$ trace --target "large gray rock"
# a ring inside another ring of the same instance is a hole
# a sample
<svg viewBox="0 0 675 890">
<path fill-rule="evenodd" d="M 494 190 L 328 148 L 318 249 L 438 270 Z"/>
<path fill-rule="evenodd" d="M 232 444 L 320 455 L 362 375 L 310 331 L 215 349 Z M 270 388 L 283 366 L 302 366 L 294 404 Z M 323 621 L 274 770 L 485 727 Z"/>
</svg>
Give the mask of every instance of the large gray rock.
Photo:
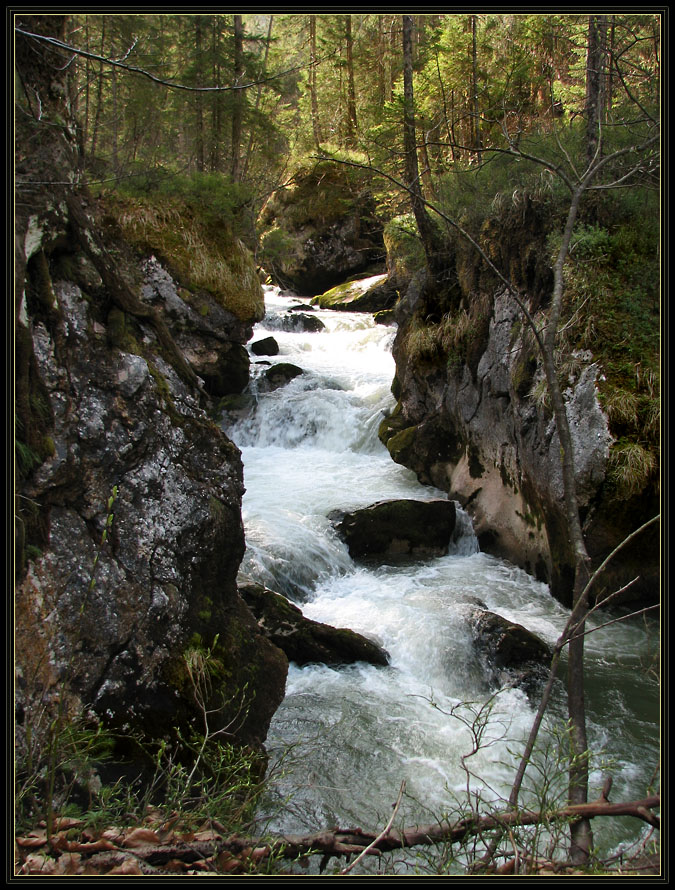
<svg viewBox="0 0 675 890">
<path fill-rule="evenodd" d="M 515 300 L 497 288 L 489 299 L 484 293 L 467 296 L 467 313 L 457 312 L 457 325 L 470 319 L 463 341 L 436 357 L 415 355 L 412 335 L 445 323 L 439 317 L 419 316 L 416 290 L 410 300 L 403 298 L 397 309 L 399 327 L 395 343 L 397 408 L 381 425 L 380 436 L 394 460 L 415 471 L 420 481 L 446 491 L 470 513 L 481 550 L 509 560 L 550 586 L 555 597 L 570 605 L 575 560 L 566 531 L 559 440 L 547 401 L 536 394 L 545 392 L 537 353 Z M 650 491 L 619 504 L 606 483 L 612 435 L 598 395 L 602 372 L 589 352 L 573 353 L 564 394 L 574 447 L 577 498 L 580 505 L 587 548 L 597 567 L 626 535 L 659 510 Z M 594 594 L 618 590 L 639 576 L 623 593 L 623 600 L 657 600 L 659 588 L 658 529 L 654 530 L 613 558 Z M 425 313 L 431 306 L 431 296 L 425 295 Z M 528 297 L 533 314 L 538 304 Z M 454 331 L 445 330 L 450 342 Z"/>
<path fill-rule="evenodd" d="M 382 561 L 395 561 L 402 558 L 421 558 L 446 554 L 455 527 L 456 513 L 454 502 L 446 500 L 421 501 L 405 499 L 380 502 L 352 512 L 330 514 L 337 532 L 346 542 L 351 556 L 356 559 L 376 559 Z"/>
<path fill-rule="evenodd" d="M 51 313 L 28 317 L 25 335 L 32 351 L 33 376 L 49 415 L 45 425 L 51 445 L 45 458 L 23 480 L 19 496 L 39 511 L 32 531 L 26 538 L 27 567 L 16 588 L 16 666 L 20 711 L 27 716 L 38 703 L 66 696 L 72 707 L 90 709 L 112 727 L 158 737 L 198 715 L 185 660 L 189 652 L 213 647 L 214 667 L 220 678 L 210 701 L 215 728 L 226 724 L 243 705 L 247 715 L 238 732 L 239 741 L 259 746 L 284 692 L 287 660 L 263 635 L 236 590 L 236 575 L 245 548 L 240 502 L 244 490 L 240 453 L 202 409 L 203 394 L 184 383 L 165 358 L 153 328 L 127 317 L 123 338 L 118 328 L 113 336 L 95 300 L 86 298 L 76 283 L 55 280 L 52 290 L 54 303 Z"/>
<path fill-rule="evenodd" d="M 226 309 L 208 292 L 202 291 L 191 300 L 198 303 L 198 310 L 185 299 L 187 292 L 178 286 L 154 256 L 143 261 L 144 282 L 141 293 L 144 301 L 159 308 L 179 348 L 194 371 L 204 382 L 204 389 L 210 396 L 217 397 L 241 393 L 249 382 L 249 355 L 244 345 L 251 336 L 253 320 L 242 322 L 231 312 Z"/>
</svg>

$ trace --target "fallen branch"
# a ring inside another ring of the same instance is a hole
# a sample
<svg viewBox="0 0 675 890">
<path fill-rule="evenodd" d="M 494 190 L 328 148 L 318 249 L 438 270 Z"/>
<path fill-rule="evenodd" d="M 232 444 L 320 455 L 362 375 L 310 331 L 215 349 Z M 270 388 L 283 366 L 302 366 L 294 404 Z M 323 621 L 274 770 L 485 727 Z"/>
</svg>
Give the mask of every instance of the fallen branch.
<svg viewBox="0 0 675 890">
<path fill-rule="evenodd" d="M 314 854 L 323 854 L 323 865 L 332 857 L 379 855 L 390 851 L 444 842 L 459 843 L 469 837 L 493 830 L 510 832 L 514 827 L 605 816 L 633 816 L 658 829 L 659 820 L 653 810 L 660 807 L 660 795 L 654 795 L 641 800 L 611 804 L 606 798 L 610 788 L 606 785 L 598 800 L 585 804 L 567 806 L 555 811 L 514 810 L 482 816 L 470 816 L 453 823 L 442 822 L 399 830 L 392 827 L 403 791 L 403 787 L 387 827 L 379 832 L 360 829 L 331 829 L 307 835 L 286 835 L 264 840 L 238 835 L 224 836 L 211 831 L 209 837 L 183 836 L 178 828 L 166 837 L 163 832 L 140 827 L 127 832 L 110 829 L 97 839 L 88 831 L 78 841 L 64 831 L 53 837 L 50 845 L 44 830 L 16 838 L 16 849 L 22 851 L 21 874 L 45 873 L 45 863 L 55 869 L 63 856 L 77 859 L 77 869 L 68 873 L 124 873 L 125 869 L 133 868 L 135 874 L 192 869 L 255 875 L 260 863 L 272 857 L 298 859 Z M 56 861 L 42 853 L 41 849 L 59 857 Z M 341 873 L 346 874 L 355 863 Z"/>
</svg>

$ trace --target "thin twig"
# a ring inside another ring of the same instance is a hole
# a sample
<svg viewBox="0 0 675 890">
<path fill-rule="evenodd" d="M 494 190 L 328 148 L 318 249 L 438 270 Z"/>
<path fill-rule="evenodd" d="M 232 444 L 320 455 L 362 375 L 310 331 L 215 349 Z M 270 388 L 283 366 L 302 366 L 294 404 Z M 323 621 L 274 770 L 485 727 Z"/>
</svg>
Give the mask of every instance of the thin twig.
<svg viewBox="0 0 675 890">
<path fill-rule="evenodd" d="M 403 779 L 399 792 L 392 814 L 386 826 L 383 830 L 357 857 L 352 863 L 340 871 L 340 876 L 349 873 L 357 864 L 363 858 L 381 841 L 387 836 L 393 824 L 402 800 L 406 785 L 406 781 Z"/>
</svg>

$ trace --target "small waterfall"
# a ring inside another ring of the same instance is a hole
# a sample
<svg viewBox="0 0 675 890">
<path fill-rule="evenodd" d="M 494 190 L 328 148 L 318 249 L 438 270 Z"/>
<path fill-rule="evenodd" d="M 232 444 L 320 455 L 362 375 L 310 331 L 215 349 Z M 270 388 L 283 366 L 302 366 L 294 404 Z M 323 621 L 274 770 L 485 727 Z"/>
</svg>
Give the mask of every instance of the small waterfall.
<svg viewBox="0 0 675 890">
<path fill-rule="evenodd" d="M 466 797 L 467 777 L 461 756 L 471 751 L 470 716 L 494 693 L 482 672 L 467 621 L 467 607 L 478 599 L 489 608 L 554 643 L 569 613 L 551 597 L 548 588 L 514 566 L 480 552 L 468 515 L 458 508 L 455 533 L 446 556 L 407 564 L 368 566 L 354 564 L 328 517 L 333 510 L 349 510 L 387 499 L 445 497 L 445 493 L 419 485 L 413 473 L 394 463 L 376 436 L 379 422 L 395 405 L 389 388 L 395 372 L 391 351 L 395 329 L 376 325 L 370 315 L 316 311 L 326 328 L 316 333 L 291 330 L 283 323 L 296 299 L 266 288 L 267 317 L 256 328 L 254 340 L 273 335 L 280 346 L 276 357 L 253 358 L 252 407 L 246 417 L 225 416 L 223 426 L 243 452 L 246 490 L 243 509 L 248 544 L 242 570 L 301 605 L 307 617 L 360 632 L 386 647 L 392 661 L 387 669 L 361 664 L 338 668 L 320 665 L 290 666 L 286 697 L 272 724 L 267 744 L 272 759 L 284 757 L 285 774 L 274 786 L 280 798 L 292 801 L 271 824 L 280 831 L 312 831 L 328 825 L 384 825 L 404 778 L 408 790 L 399 814 L 407 823 L 431 821 Z M 595 750 L 603 748 L 621 767 L 615 776 L 614 799 L 642 796 L 658 754 L 658 691 L 637 669 L 649 648 L 649 626 L 634 622 L 600 630 L 588 637 L 590 733 Z M 516 752 L 529 732 L 533 711 L 525 693 L 511 687 L 495 697 L 480 751 L 471 758 L 470 789 L 495 802 L 508 797 Z M 304 371 L 280 389 L 269 391 L 257 384 L 269 365 L 289 361 Z M 606 848 L 634 836 L 634 827 L 611 824 L 600 828 Z M 564 699 L 552 706 L 550 723 L 564 719 Z"/>
</svg>

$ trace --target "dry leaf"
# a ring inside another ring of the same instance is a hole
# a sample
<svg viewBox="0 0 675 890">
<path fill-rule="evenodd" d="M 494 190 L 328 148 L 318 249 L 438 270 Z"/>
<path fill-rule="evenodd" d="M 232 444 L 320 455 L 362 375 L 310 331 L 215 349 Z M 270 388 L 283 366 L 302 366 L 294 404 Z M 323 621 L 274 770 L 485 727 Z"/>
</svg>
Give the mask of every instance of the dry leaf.
<svg viewBox="0 0 675 890">
<path fill-rule="evenodd" d="M 111 875 L 117 874 L 126 875 L 144 875 L 135 859 L 127 859 L 122 863 L 105 873 Z"/>
<path fill-rule="evenodd" d="M 60 817 L 54 820 L 54 829 L 58 831 L 63 831 L 72 828 L 80 827 L 84 824 L 82 820 L 71 817 Z"/>
<path fill-rule="evenodd" d="M 159 838 L 156 832 L 147 828 L 138 828 L 133 830 L 126 836 L 122 842 L 122 846 L 129 847 L 136 847 L 160 843 Z"/>
<path fill-rule="evenodd" d="M 29 854 L 24 863 L 20 871 L 21 874 L 54 874 L 56 870 L 56 864 L 54 859 L 43 854 Z"/>
<path fill-rule="evenodd" d="M 186 871 L 190 866 L 185 862 L 181 860 L 177 859 L 173 859 L 166 863 L 163 869 L 170 871 Z"/>
<path fill-rule="evenodd" d="M 217 841 L 222 839 L 222 835 L 216 832 L 211 829 L 203 829 L 194 834 L 194 841 L 201 842 L 208 842 Z"/>
<path fill-rule="evenodd" d="M 123 838 L 123 831 L 119 829 L 115 828 L 109 828 L 102 832 L 101 838 L 108 840 L 115 843 L 120 842 Z"/>
<path fill-rule="evenodd" d="M 64 875 L 69 874 L 78 874 L 81 870 L 81 855 L 78 853 L 64 853 L 58 858 L 57 863 L 56 873 Z"/>
<path fill-rule="evenodd" d="M 37 835 L 33 836 L 29 835 L 24 837 L 16 837 L 16 844 L 21 847 L 26 848 L 37 848 L 46 844 L 46 835 Z"/>
</svg>

